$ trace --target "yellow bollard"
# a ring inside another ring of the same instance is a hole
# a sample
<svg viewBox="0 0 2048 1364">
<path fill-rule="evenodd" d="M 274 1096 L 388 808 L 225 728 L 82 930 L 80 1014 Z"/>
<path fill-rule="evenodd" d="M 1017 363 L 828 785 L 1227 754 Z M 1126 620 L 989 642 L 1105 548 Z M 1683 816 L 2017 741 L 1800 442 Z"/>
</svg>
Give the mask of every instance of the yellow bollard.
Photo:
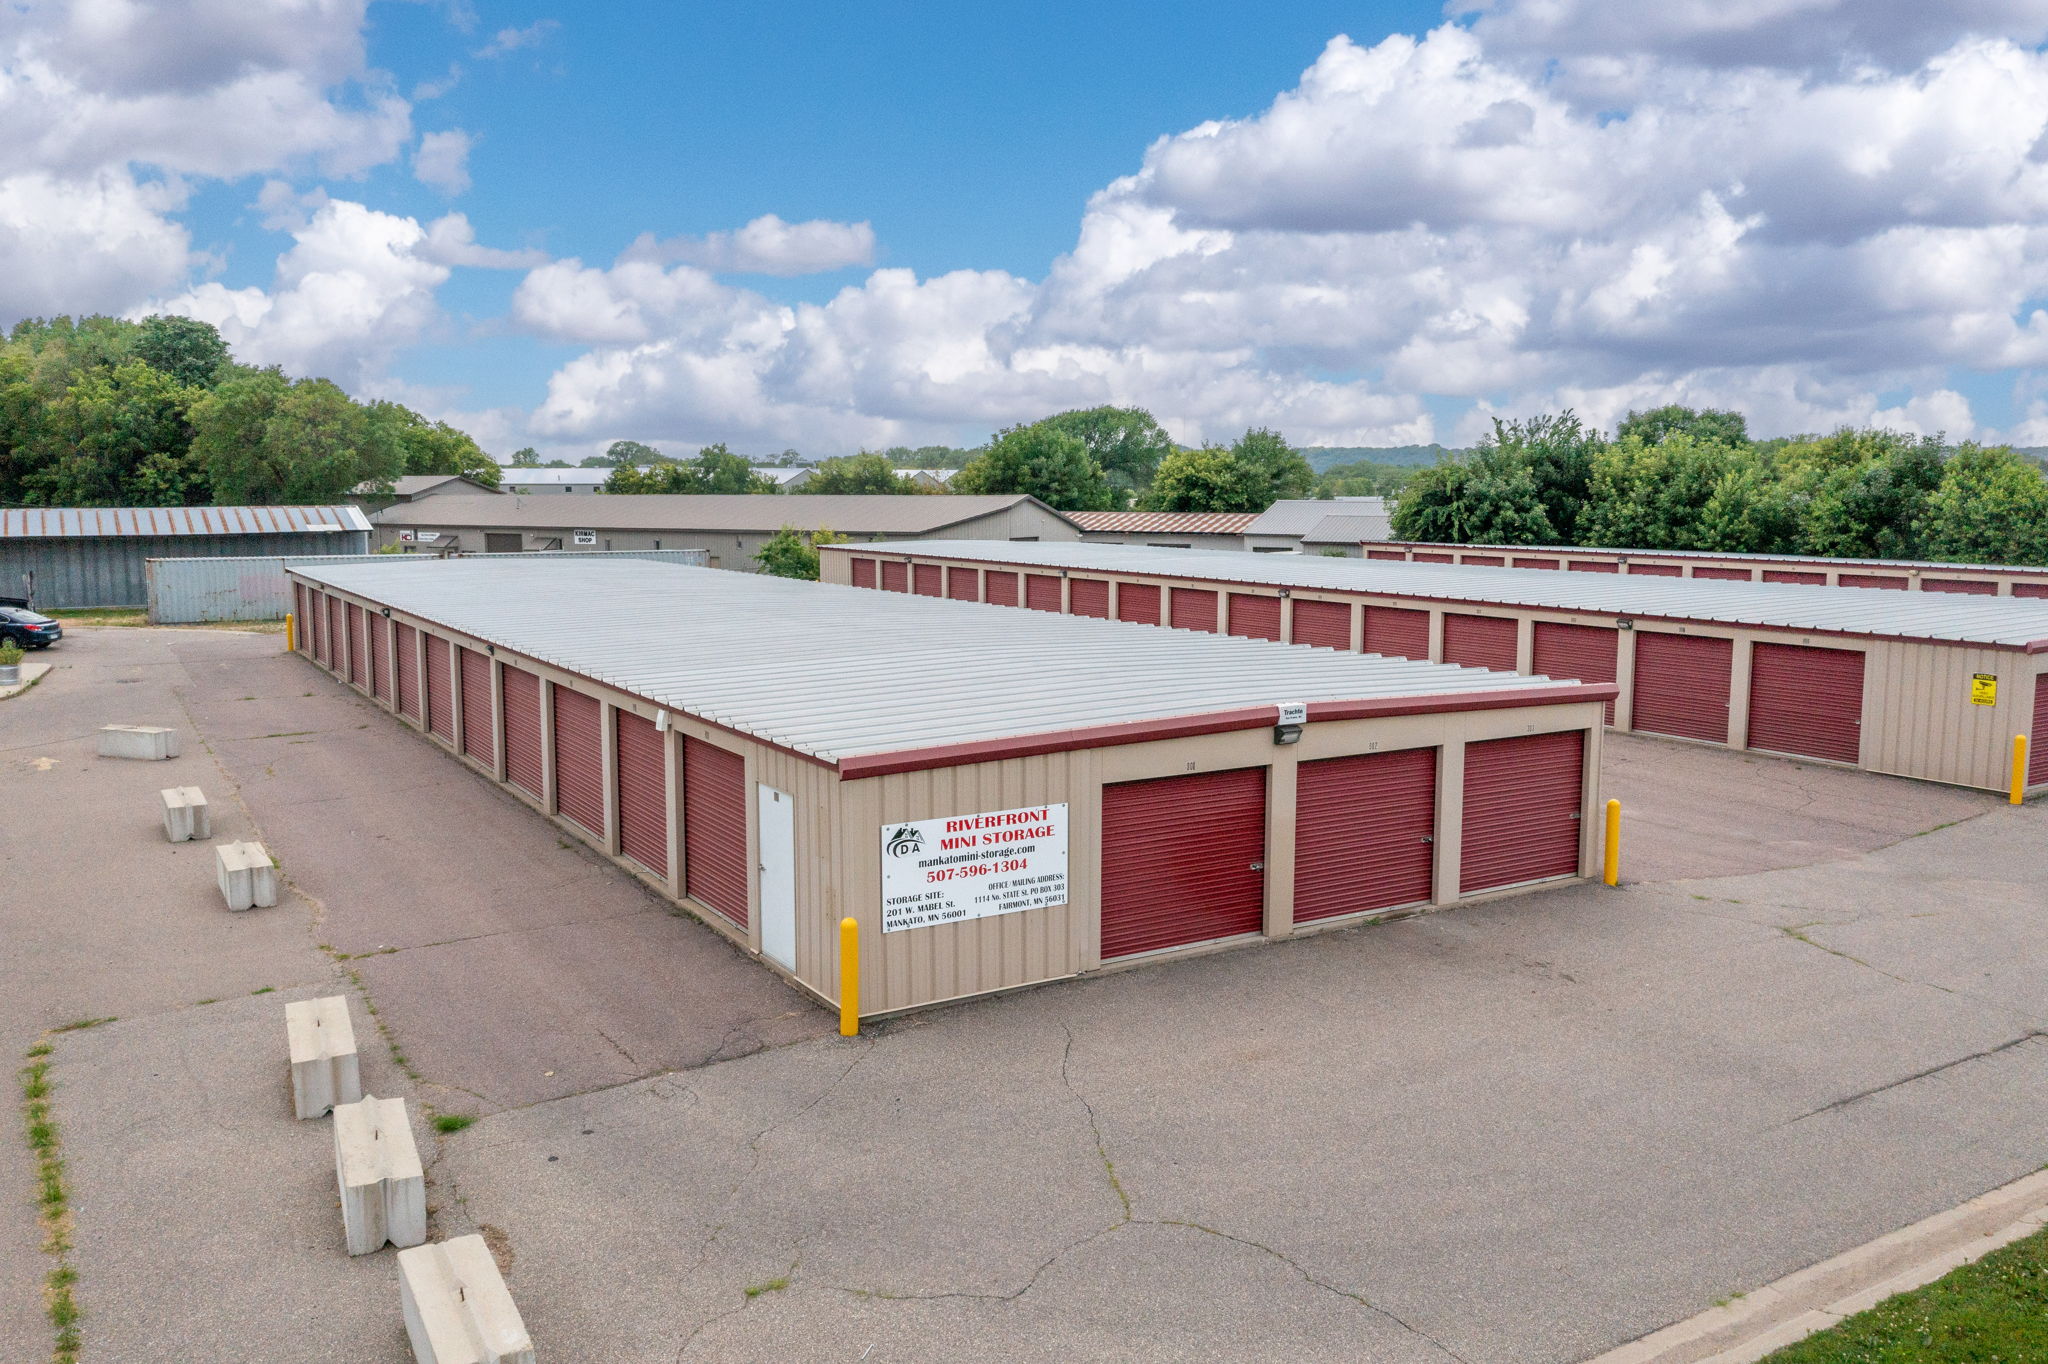
<svg viewBox="0 0 2048 1364">
<path fill-rule="evenodd" d="M 1603 881 L 1608 887 L 1618 886 L 1620 852 L 1620 828 L 1621 804 L 1618 799 L 1609 799 L 1606 804 L 1604 867 Z"/>
<path fill-rule="evenodd" d="M 285 630 L 287 641 L 287 652 L 295 652 L 295 622 L 294 613 L 288 612 L 285 618 Z"/>
<path fill-rule="evenodd" d="M 2013 744 L 2009 800 L 2012 805 L 2022 804 L 2027 775 L 2027 756 L 2028 740 L 2025 734 L 2015 734 Z"/>
<path fill-rule="evenodd" d="M 859 1008 L 858 993 L 859 981 L 858 958 L 859 948 L 857 919 L 845 916 L 840 923 L 841 962 L 840 1015 L 840 1035 L 849 1037 L 859 1035 Z"/>
</svg>

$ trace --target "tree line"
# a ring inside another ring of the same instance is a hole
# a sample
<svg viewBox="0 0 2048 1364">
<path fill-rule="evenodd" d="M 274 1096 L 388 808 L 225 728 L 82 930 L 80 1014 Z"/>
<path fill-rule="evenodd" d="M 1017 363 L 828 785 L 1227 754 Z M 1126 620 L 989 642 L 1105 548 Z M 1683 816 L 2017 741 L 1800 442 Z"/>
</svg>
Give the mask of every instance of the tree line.
<svg viewBox="0 0 2048 1364">
<path fill-rule="evenodd" d="M 360 485 L 385 486 L 404 474 L 463 474 L 495 487 L 499 466 L 464 432 L 392 402 L 357 403 L 328 379 L 287 377 L 279 368 L 240 364 L 212 325 L 182 316 L 154 316 L 140 320 L 61 317 L 20 321 L 0 343 L 0 506 L 161 506 L 219 504 L 298 504 L 338 502 Z"/>
<path fill-rule="evenodd" d="M 2048 563 L 2048 482 L 2040 465 L 2007 447 L 1958 444 L 1885 430 L 1841 428 L 1831 434 L 1752 440 L 1741 413 L 1673 405 L 1627 415 L 1610 439 L 1569 412 L 1497 422 L 1475 450 L 1418 471 L 1400 489 L 1392 533 L 1405 540 L 1515 545 L 1539 544 L 2006 563 Z"/>
</svg>

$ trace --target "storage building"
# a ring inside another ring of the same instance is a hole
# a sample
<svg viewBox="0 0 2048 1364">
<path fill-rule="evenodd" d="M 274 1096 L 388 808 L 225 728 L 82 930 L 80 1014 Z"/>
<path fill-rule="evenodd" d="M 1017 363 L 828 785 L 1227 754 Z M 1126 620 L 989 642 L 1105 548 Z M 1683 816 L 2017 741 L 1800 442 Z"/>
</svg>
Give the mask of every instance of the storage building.
<svg viewBox="0 0 2048 1364">
<path fill-rule="evenodd" d="M 243 506 L 0 509 L 0 593 L 32 597 L 39 609 L 143 606 L 149 599 L 149 560 L 192 557 L 366 555 L 371 525 L 358 508 L 349 505 Z"/>
<path fill-rule="evenodd" d="M 1599 854 L 1594 816 L 1604 687 L 1160 630 L 667 565 L 461 561 L 292 568 L 305 654 L 821 998 L 837 999 L 838 920 L 859 920 L 863 1011 L 886 1012 L 1118 966 L 1135 959 L 1270 938 L 1583 876 Z"/>
<path fill-rule="evenodd" d="M 1244 549 L 1244 531 L 1257 517 L 1256 513 L 1159 512 L 1137 511 L 1073 511 L 1065 514 L 1081 528 L 1083 540 L 1093 543 L 1139 544 L 1165 548 Z"/>
<path fill-rule="evenodd" d="M 1592 549 L 1524 546 L 1488 546 L 1365 539 L 1356 547 L 1372 560 L 1426 562 L 1692 578 L 1705 580 L 1766 582 L 2048 599 L 2048 568 L 1914 561 L 1857 559 L 1687 551 Z"/>
<path fill-rule="evenodd" d="M 1837 587 L 1704 581 L 1453 565 L 1078 545 L 1004 546 L 928 543 L 893 553 L 857 546 L 829 547 L 823 559 L 826 580 L 892 589 L 942 582 L 948 596 L 1338 648 L 1616 684 L 1610 724 L 1639 732 L 1859 766 L 1873 771 L 2001 791 L 2010 783 L 2012 738 L 2031 734 L 2028 786 L 2048 785 L 2048 612 L 2048 602 L 1946 595 L 1865 592 Z"/>
</svg>

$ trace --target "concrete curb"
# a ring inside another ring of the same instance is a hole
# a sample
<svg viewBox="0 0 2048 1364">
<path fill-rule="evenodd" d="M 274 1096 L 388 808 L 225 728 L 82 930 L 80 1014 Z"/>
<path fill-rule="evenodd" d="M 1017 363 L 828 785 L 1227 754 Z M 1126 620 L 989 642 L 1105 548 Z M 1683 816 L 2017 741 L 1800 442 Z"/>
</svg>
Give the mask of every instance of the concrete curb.
<svg viewBox="0 0 2048 1364">
<path fill-rule="evenodd" d="M 0 700 L 4 700 L 27 690 L 54 667 L 48 663 L 33 663 L 25 661 L 20 666 L 21 682 L 0 687 Z"/>
<path fill-rule="evenodd" d="M 1955 1268 L 2048 1225 L 2048 1171 L 2040 1171 L 1763 1286 L 1723 1306 L 1716 1307 L 1587 1360 L 1584 1364 L 1748 1364 L 1892 1296 L 1928 1284 Z"/>
</svg>

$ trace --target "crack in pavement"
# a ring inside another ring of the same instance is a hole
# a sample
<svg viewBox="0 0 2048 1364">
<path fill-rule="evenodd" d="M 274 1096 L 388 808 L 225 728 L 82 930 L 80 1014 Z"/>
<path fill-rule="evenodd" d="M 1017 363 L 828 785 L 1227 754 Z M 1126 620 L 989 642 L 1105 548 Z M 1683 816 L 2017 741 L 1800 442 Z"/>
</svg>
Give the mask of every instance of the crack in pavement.
<svg viewBox="0 0 2048 1364">
<path fill-rule="evenodd" d="M 1854 1104 L 1926 1078 L 2011 1050 L 2036 1039 L 2048 1036 L 2048 1031 L 2031 1029 L 2002 1043 L 1921 1070 L 1845 1097 L 1765 1130 L 1780 1130 L 1813 1117 L 1840 1110 Z"/>
</svg>

